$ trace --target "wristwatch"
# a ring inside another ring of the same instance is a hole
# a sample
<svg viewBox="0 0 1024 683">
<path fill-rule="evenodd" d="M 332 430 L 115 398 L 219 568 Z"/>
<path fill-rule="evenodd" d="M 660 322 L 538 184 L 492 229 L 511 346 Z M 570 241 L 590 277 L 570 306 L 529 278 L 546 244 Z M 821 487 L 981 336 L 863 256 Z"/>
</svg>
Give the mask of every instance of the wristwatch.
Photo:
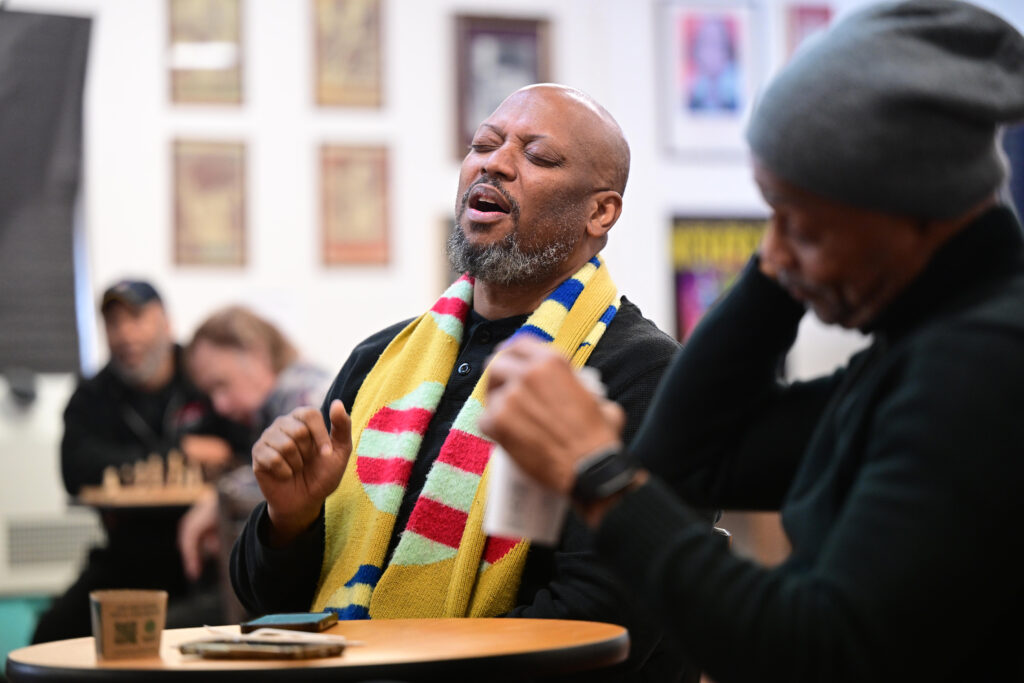
<svg viewBox="0 0 1024 683">
<path fill-rule="evenodd" d="M 619 443 L 588 456 L 577 463 L 575 481 L 571 494 L 574 501 L 583 504 L 591 503 L 608 498 L 626 489 L 632 482 L 640 468 L 630 454 Z"/>
</svg>

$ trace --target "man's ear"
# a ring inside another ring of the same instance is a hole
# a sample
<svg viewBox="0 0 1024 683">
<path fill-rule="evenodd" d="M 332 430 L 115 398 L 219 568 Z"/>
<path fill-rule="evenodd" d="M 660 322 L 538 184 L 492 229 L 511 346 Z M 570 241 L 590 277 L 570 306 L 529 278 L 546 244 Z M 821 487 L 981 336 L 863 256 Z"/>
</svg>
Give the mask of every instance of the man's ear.
<svg viewBox="0 0 1024 683">
<path fill-rule="evenodd" d="M 590 237 L 603 238 L 619 218 L 622 208 L 622 199 L 621 194 L 613 190 L 600 190 L 594 194 L 591 204 L 592 208 L 587 225 L 587 232 Z"/>
</svg>

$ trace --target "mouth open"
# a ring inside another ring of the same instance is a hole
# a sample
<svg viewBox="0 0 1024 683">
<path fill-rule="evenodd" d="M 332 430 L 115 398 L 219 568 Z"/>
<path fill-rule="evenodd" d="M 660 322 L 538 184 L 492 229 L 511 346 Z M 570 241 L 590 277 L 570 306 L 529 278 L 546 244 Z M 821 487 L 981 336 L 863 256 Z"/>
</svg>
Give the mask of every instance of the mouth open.
<svg viewBox="0 0 1024 683">
<path fill-rule="evenodd" d="M 481 183 L 475 186 L 470 190 L 467 200 L 467 212 L 470 220 L 476 222 L 489 222 L 499 220 L 511 213 L 510 203 L 504 195 L 495 188 L 489 185 Z"/>
</svg>

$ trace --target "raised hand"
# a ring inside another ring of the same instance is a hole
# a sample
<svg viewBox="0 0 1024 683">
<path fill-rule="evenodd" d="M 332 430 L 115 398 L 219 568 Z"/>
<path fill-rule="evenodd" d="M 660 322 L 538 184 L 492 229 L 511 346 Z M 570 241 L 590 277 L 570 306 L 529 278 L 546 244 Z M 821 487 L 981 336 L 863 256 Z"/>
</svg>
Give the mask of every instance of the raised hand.
<svg viewBox="0 0 1024 683">
<path fill-rule="evenodd" d="M 568 493 L 574 484 L 577 461 L 603 447 L 618 443 L 624 423 L 624 415 L 618 404 L 595 397 L 580 381 L 567 360 L 555 349 L 524 336 L 511 341 L 493 358 L 489 366 L 487 407 L 479 422 L 482 431 L 504 447 L 521 468 L 543 484 L 559 492 Z"/>
<path fill-rule="evenodd" d="M 276 546 L 285 545 L 315 521 L 326 498 L 339 484 L 351 451 L 351 421 L 341 401 L 333 400 L 329 410 L 331 425 L 329 433 L 320 412 L 313 407 L 300 407 L 274 421 L 263 433 L 253 448 L 253 469 L 260 488 L 267 501 L 270 521 L 270 543 Z"/>
</svg>

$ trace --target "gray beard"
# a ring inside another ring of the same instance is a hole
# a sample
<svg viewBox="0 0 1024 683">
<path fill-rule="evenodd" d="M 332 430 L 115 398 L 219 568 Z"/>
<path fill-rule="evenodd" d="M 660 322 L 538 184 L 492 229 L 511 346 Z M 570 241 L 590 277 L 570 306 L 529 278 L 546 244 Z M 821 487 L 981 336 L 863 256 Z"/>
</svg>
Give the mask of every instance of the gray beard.
<svg viewBox="0 0 1024 683">
<path fill-rule="evenodd" d="M 168 339 L 160 339 L 145 353 L 142 363 L 136 368 L 129 368 L 124 366 L 115 358 L 111 357 L 111 369 L 128 385 L 134 387 L 147 385 L 160 369 L 166 354 L 174 352 L 171 348 L 172 342 Z"/>
<path fill-rule="evenodd" d="M 455 223 L 447 241 L 447 255 L 452 268 L 455 272 L 468 274 L 485 282 L 502 285 L 526 285 L 541 282 L 557 272 L 583 236 L 582 218 L 567 211 L 552 217 L 551 239 L 540 249 L 530 252 L 524 251 L 518 239 L 518 221 L 510 233 L 498 242 L 481 247 L 470 245 L 459 222 Z"/>
</svg>

